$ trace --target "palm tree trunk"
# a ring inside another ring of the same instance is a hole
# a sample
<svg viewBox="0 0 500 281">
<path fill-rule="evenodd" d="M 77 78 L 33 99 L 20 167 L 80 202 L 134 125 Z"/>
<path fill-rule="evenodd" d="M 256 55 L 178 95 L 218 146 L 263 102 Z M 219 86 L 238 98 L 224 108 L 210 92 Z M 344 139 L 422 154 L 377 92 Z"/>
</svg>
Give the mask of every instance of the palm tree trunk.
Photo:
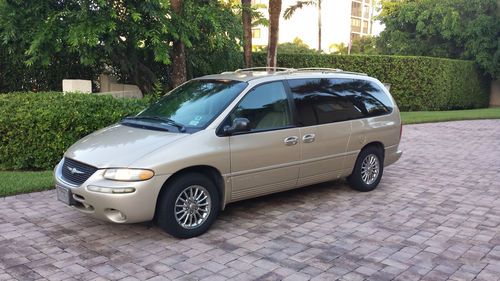
<svg viewBox="0 0 500 281">
<path fill-rule="evenodd" d="M 251 11 L 251 0 L 241 0 L 242 4 L 242 11 L 243 37 L 243 43 L 245 67 L 252 67 L 252 33 L 251 26 L 252 22 Z"/>
<path fill-rule="evenodd" d="M 318 10 L 318 52 L 321 52 L 322 50 L 322 26 L 321 9 L 321 4 L 322 0 L 318 0 L 317 6 Z"/>
<path fill-rule="evenodd" d="M 276 67 L 277 63 L 277 48 L 279 36 L 279 22 L 282 4 L 282 0 L 269 0 L 269 34 L 267 60 L 267 67 Z"/>
<path fill-rule="evenodd" d="M 184 43 L 180 39 L 173 41 L 172 64 L 172 68 L 171 81 L 172 87 L 176 87 L 183 83 L 187 80 L 186 55 Z M 179 15 L 182 11 L 182 0 L 171 0 L 171 6 L 173 11 Z"/>
</svg>

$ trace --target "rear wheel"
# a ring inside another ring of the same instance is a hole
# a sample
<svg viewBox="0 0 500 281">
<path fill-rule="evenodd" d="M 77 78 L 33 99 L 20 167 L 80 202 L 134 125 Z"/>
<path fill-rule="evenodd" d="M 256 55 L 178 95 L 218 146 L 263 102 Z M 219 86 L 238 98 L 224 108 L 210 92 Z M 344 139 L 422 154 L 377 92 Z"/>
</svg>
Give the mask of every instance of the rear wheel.
<svg viewBox="0 0 500 281">
<path fill-rule="evenodd" d="M 166 191 L 161 193 L 157 208 L 157 220 L 158 224 L 163 230 L 172 235 L 179 238 L 191 238 L 202 234 L 207 231 L 215 220 L 219 210 L 219 199 L 217 189 L 214 183 L 209 179 L 203 175 L 195 173 L 187 173 L 176 178 L 165 187 Z"/>
<path fill-rule="evenodd" d="M 361 151 L 357 159 L 355 166 L 351 175 L 347 179 L 349 183 L 352 188 L 359 191 L 366 192 L 374 190 L 378 185 L 381 179 L 383 172 L 383 153 L 380 148 L 373 146 L 369 146 Z"/>
</svg>

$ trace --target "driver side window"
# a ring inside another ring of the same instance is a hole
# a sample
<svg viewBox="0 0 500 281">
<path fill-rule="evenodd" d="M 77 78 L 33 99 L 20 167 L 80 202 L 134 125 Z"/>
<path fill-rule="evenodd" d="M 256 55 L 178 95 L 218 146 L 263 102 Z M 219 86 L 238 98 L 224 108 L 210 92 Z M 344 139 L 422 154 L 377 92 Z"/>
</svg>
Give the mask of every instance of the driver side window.
<svg viewBox="0 0 500 281">
<path fill-rule="evenodd" d="M 269 130 L 286 127 L 292 125 L 291 120 L 291 116 L 287 96 L 283 83 L 279 81 L 264 84 L 256 87 L 248 93 L 244 97 L 231 115 L 231 122 L 236 118 L 247 118 L 250 122 L 251 131 L 258 131 Z"/>
</svg>

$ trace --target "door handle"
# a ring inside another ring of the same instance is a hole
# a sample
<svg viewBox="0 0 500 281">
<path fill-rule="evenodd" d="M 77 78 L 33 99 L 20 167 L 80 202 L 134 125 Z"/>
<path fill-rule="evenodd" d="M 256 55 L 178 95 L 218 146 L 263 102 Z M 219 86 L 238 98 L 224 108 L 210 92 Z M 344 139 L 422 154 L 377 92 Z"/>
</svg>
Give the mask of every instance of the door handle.
<svg viewBox="0 0 500 281">
<path fill-rule="evenodd" d="M 305 135 L 304 135 L 302 139 L 304 143 L 311 143 L 315 141 L 315 134 L 307 134 Z"/>
<path fill-rule="evenodd" d="M 295 145 L 299 142 L 298 141 L 299 138 L 295 136 L 290 136 L 284 139 L 285 146 L 286 145 L 288 146 Z"/>
</svg>

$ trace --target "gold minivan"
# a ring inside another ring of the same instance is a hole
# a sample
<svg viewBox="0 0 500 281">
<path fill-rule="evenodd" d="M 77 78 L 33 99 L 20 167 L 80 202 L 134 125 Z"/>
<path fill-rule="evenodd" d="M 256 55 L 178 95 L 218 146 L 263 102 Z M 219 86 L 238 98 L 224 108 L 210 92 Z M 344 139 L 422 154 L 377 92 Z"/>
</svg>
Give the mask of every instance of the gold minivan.
<svg viewBox="0 0 500 281">
<path fill-rule="evenodd" d="M 402 127 L 397 105 L 385 87 L 376 79 L 360 73 L 345 72 L 337 69 L 304 69 L 252 68 L 197 78 L 184 83 L 135 116 L 125 118 L 118 123 L 92 133 L 71 146 L 55 169 L 55 179 L 58 199 L 91 216 L 116 223 L 131 223 L 153 220 L 168 233 L 181 238 L 194 237 L 205 232 L 228 203 L 345 177 L 353 188 L 360 191 L 370 191 L 376 188 L 381 179 L 384 167 L 398 160 L 402 153 L 398 148 Z"/>
</svg>

